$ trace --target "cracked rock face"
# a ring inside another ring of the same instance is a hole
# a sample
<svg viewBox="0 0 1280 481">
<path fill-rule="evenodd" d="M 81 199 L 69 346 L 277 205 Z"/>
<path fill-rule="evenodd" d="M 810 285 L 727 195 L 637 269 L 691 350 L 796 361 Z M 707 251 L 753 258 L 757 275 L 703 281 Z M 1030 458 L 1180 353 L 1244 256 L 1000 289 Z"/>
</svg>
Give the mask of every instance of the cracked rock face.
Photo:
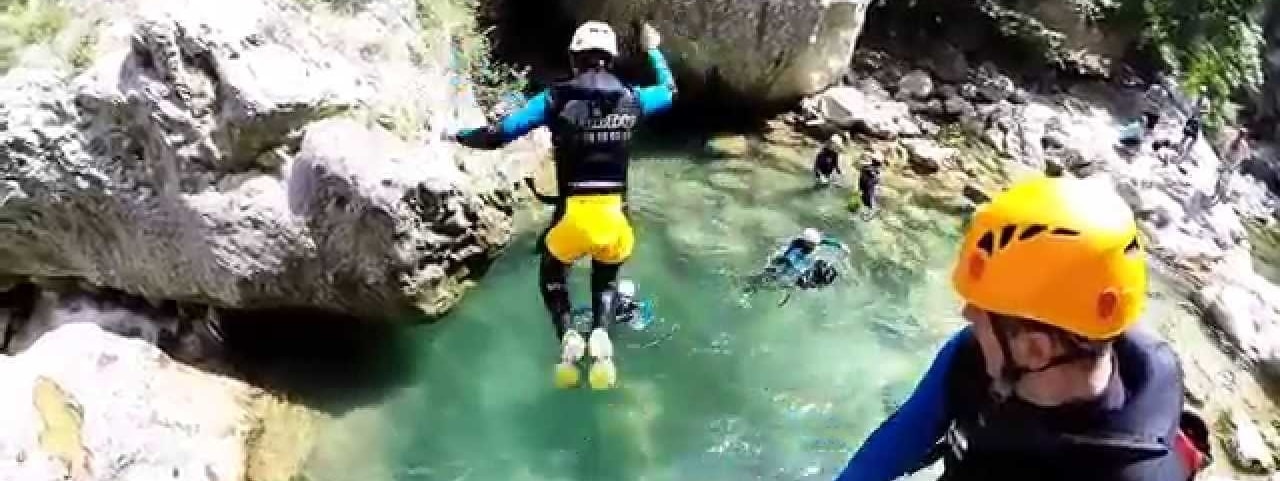
<svg viewBox="0 0 1280 481">
<path fill-rule="evenodd" d="M 703 89 L 726 89 L 742 97 L 763 102 L 787 101 L 816 93 L 835 82 L 844 71 L 853 53 L 870 2 L 866 0 L 640 0 L 587 2 L 564 0 L 561 5 L 580 21 L 593 19 L 608 21 L 625 37 L 636 38 L 634 30 L 641 22 L 650 21 L 663 33 L 663 48 L 677 69 L 680 85 L 695 95 Z"/>
<path fill-rule="evenodd" d="M 61 71 L 18 68 L 0 79 L 0 273 L 41 278 L 75 278 L 151 298 L 188 300 L 226 307 L 313 307 L 372 318 L 441 314 L 457 302 L 466 280 L 479 274 L 510 238 L 515 163 L 504 157 L 468 155 L 466 161 L 486 167 L 467 174 L 455 147 L 436 141 L 406 141 L 358 115 L 394 104 L 397 116 L 424 121 L 400 127 L 418 134 L 474 121 L 476 108 L 451 86 L 446 61 L 407 53 L 420 42 L 411 14 L 395 15 L 395 8 L 413 9 L 412 3 L 384 1 L 340 28 L 319 25 L 290 1 L 238 0 L 219 2 L 141 0 L 110 16 L 114 32 L 124 29 L 112 54 L 99 56 L 88 71 L 73 78 Z M 366 42 L 381 41 L 382 57 L 369 58 Z M 378 40 L 355 35 L 372 27 L 381 28 Z"/>
</svg>

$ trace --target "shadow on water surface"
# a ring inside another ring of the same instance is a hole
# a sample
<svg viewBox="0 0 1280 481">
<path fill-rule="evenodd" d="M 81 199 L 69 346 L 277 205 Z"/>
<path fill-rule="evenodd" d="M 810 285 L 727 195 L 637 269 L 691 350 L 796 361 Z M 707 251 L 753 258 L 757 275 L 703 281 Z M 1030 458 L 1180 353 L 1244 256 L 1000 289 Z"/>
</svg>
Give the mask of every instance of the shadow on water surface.
<svg viewBox="0 0 1280 481">
<path fill-rule="evenodd" d="M 300 308 L 282 308 L 258 310 L 223 312 L 221 328 L 228 361 L 248 382 L 283 395 L 294 401 L 337 416 L 355 408 L 378 403 L 415 378 L 416 370 L 409 339 L 410 326 L 370 322 L 334 313 Z"/>
</svg>

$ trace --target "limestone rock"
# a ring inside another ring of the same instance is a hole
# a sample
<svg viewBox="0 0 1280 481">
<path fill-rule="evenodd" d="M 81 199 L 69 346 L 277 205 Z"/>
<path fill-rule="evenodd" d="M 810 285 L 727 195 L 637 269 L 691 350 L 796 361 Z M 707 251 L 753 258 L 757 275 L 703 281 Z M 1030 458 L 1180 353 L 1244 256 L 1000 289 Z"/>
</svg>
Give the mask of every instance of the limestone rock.
<svg viewBox="0 0 1280 481">
<path fill-rule="evenodd" d="M 977 115 L 977 111 L 975 107 L 962 97 L 956 96 L 945 99 L 943 106 L 943 111 L 949 118 L 960 119 L 974 119 Z"/>
<path fill-rule="evenodd" d="M 0 257 L 7 259 L 0 271 L 35 277 L 78 278 L 153 299 L 182 299 L 230 307 L 308 306 L 373 318 L 442 313 L 458 299 L 463 281 L 479 273 L 509 238 L 516 162 L 487 159 L 458 165 L 456 147 L 432 140 L 407 143 L 380 129 L 322 119 L 362 109 L 394 108 L 404 120 L 396 127 L 404 134 L 436 139 L 422 130 L 477 121 L 473 102 L 450 87 L 446 48 L 438 59 L 421 52 L 420 67 L 410 60 L 422 41 L 405 15 L 366 15 L 346 21 L 315 22 L 290 2 L 271 0 L 198 1 L 133 0 L 95 3 L 100 8 L 114 8 L 125 29 L 101 27 L 103 48 L 118 46 L 117 55 L 100 56 L 84 74 L 70 79 L 55 70 L 17 69 L 0 79 L 0 200 Z M 358 32 L 376 31 L 384 57 L 369 55 Z"/>
<path fill-rule="evenodd" d="M 1258 474 L 1267 474 L 1274 466 L 1274 461 L 1259 428 L 1249 416 L 1242 411 L 1236 410 L 1226 416 L 1226 423 L 1231 430 L 1227 439 L 1228 456 L 1237 467 L 1248 472 Z"/>
<path fill-rule="evenodd" d="M 0 397 L 0 420 L 6 428 L 0 433 L 0 471 L 9 479 L 38 480 L 67 479 L 90 481 L 125 479 L 168 479 L 184 481 L 235 480 L 246 478 L 247 445 L 254 427 L 247 406 L 251 392 L 245 384 L 202 373 L 175 362 L 150 344 L 109 335 L 94 324 L 68 324 L 42 337 L 27 351 L 15 357 L 0 356 L 0 374 L 7 384 Z"/>
<path fill-rule="evenodd" d="M 877 137 L 891 139 L 901 136 L 918 136 L 921 132 L 905 103 L 899 102 L 865 93 L 853 87 L 835 87 L 809 99 L 824 120 L 840 128 L 860 130 Z"/>
<path fill-rule="evenodd" d="M 717 135 L 708 140 L 705 149 L 706 153 L 713 157 L 722 158 L 731 158 L 744 157 L 749 153 L 750 147 L 750 143 L 746 136 L 742 135 L 725 135 Z"/>
<path fill-rule="evenodd" d="M 663 34 L 663 50 L 669 53 L 682 84 L 682 94 L 696 95 L 701 88 L 719 86 L 746 98 L 766 102 L 790 100 L 817 93 L 836 82 L 851 58 L 870 2 L 866 0 L 805 0 L 782 2 L 763 0 L 617 0 L 588 2 L 561 0 L 560 4 L 578 20 L 604 20 L 616 27 L 624 39 L 637 39 L 635 27 L 646 21 L 652 22 Z"/>
<path fill-rule="evenodd" d="M 890 94 L 878 80 L 869 77 L 860 79 L 852 85 L 865 94 L 877 98 L 889 98 Z"/>
<path fill-rule="evenodd" d="M 926 61 L 932 74 L 944 82 L 961 82 L 967 79 L 969 68 L 963 52 L 949 43 L 944 43 L 937 48 L 930 49 Z"/>
<path fill-rule="evenodd" d="M 1261 373 L 1273 379 L 1280 379 L 1280 287 L 1271 284 L 1255 273 L 1246 265 L 1237 264 L 1236 268 L 1220 273 L 1197 293 L 1195 300 L 1205 311 L 1207 320 L 1224 331 L 1232 342 L 1238 346 L 1245 358 L 1257 365 Z"/>
<path fill-rule="evenodd" d="M 978 71 L 978 75 L 975 76 L 973 80 L 977 89 L 977 97 L 987 102 L 999 102 L 1007 100 L 1015 93 L 1017 87 L 1012 80 L 1003 74 L 993 64 L 984 64 Z"/>
<path fill-rule="evenodd" d="M 904 139 L 902 142 L 905 146 L 909 154 L 908 160 L 913 171 L 920 174 L 932 174 L 937 172 L 944 166 L 952 166 L 959 153 L 957 149 L 939 146 L 935 141 L 924 139 Z"/>
<path fill-rule="evenodd" d="M 932 95 L 934 87 L 933 81 L 927 72 L 920 70 L 914 70 L 901 78 L 898 83 L 898 95 L 913 99 L 926 99 Z"/>
</svg>

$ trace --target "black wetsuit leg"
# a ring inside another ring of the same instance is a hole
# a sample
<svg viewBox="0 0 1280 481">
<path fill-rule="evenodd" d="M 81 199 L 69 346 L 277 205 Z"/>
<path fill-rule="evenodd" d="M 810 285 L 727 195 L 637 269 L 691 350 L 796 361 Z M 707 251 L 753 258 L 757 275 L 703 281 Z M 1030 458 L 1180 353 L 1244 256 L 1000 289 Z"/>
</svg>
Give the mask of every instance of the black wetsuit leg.
<svg viewBox="0 0 1280 481">
<path fill-rule="evenodd" d="M 539 274 L 539 281 L 541 293 L 545 306 L 549 313 L 558 338 L 562 338 L 572 326 L 570 298 L 567 283 L 567 277 L 570 266 L 559 261 L 546 247 L 546 238 L 551 229 L 560 222 L 564 213 L 563 204 L 559 204 L 547 229 L 539 239 L 539 249 L 541 253 L 541 260 Z"/>
<path fill-rule="evenodd" d="M 838 154 L 832 150 L 824 148 L 815 158 L 814 170 L 815 178 L 819 181 L 823 181 L 830 180 L 838 165 Z"/>
<path fill-rule="evenodd" d="M 859 177 L 859 187 L 861 199 L 864 206 L 868 208 L 874 208 L 874 196 L 878 181 L 877 174 L 867 169 L 863 169 Z"/>
<path fill-rule="evenodd" d="M 593 262 L 591 280 L 592 294 L 593 330 L 600 328 L 609 329 L 613 324 L 616 318 L 616 307 L 615 298 L 617 294 L 617 279 L 621 264 L 609 264 L 598 262 Z"/>
</svg>

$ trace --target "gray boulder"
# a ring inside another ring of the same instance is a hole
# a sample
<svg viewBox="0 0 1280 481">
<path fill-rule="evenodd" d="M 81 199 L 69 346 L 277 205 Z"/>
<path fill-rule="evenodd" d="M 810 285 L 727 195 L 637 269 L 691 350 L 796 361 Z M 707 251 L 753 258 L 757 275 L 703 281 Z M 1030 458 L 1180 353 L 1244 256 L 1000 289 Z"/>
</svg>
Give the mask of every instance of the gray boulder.
<svg viewBox="0 0 1280 481">
<path fill-rule="evenodd" d="M 422 41 L 404 15 L 367 15 L 324 23 L 327 35 L 290 1 L 236 0 L 222 2 L 139 0 L 135 3 L 94 3 L 94 8 L 117 8 L 110 15 L 136 27 L 123 37 L 103 29 L 100 48 L 117 52 L 97 58 L 87 72 L 71 79 L 57 71 L 18 68 L 0 80 L 0 231 L 0 273 L 38 278 L 73 278 L 155 299 L 178 299 L 231 307 L 307 306 L 372 318 L 441 314 L 456 302 L 467 279 L 477 276 L 510 237 L 516 163 L 481 157 L 459 169 L 459 151 L 425 129 L 479 121 L 473 102 L 452 92 L 446 58 L 421 57 L 421 69 L 409 60 Z M 386 57 L 373 55 L 345 36 L 378 28 Z M 389 116 L 399 135 L 418 138 L 412 144 L 372 124 Z"/>
<path fill-rule="evenodd" d="M 934 83 L 928 73 L 922 70 L 914 70 L 901 78 L 898 83 L 898 95 L 911 99 L 927 99 L 932 95 L 934 88 Z"/>
<path fill-rule="evenodd" d="M 696 94 L 701 88 L 714 84 L 746 98 L 765 102 L 786 101 L 814 94 L 836 83 L 853 54 L 870 0 L 797 0 L 784 2 L 764 0 L 612 0 L 586 2 L 575 0 L 561 0 L 561 6 L 579 20 L 604 20 L 619 28 L 624 38 L 637 39 L 635 27 L 646 21 L 652 22 L 664 35 L 663 49 L 669 53 L 687 94 Z"/>
<path fill-rule="evenodd" d="M 879 138 L 892 139 L 902 136 L 919 136 L 922 132 L 910 112 L 908 104 L 865 93 L 853 87 L 835 87 L 803 102 L 828 123 L 843 129 L 857 129 Z"/>
<path fill-rule="evenodd" d="M 906 148 L 910 167 L 917 173 L 926 175 L 936 173 L 944 167 L 953 166 L 960 151 L 954 148 L 942 147 L 932 140 L 924 139 L 905 139 L 901 142 Z"/>
</svg>

